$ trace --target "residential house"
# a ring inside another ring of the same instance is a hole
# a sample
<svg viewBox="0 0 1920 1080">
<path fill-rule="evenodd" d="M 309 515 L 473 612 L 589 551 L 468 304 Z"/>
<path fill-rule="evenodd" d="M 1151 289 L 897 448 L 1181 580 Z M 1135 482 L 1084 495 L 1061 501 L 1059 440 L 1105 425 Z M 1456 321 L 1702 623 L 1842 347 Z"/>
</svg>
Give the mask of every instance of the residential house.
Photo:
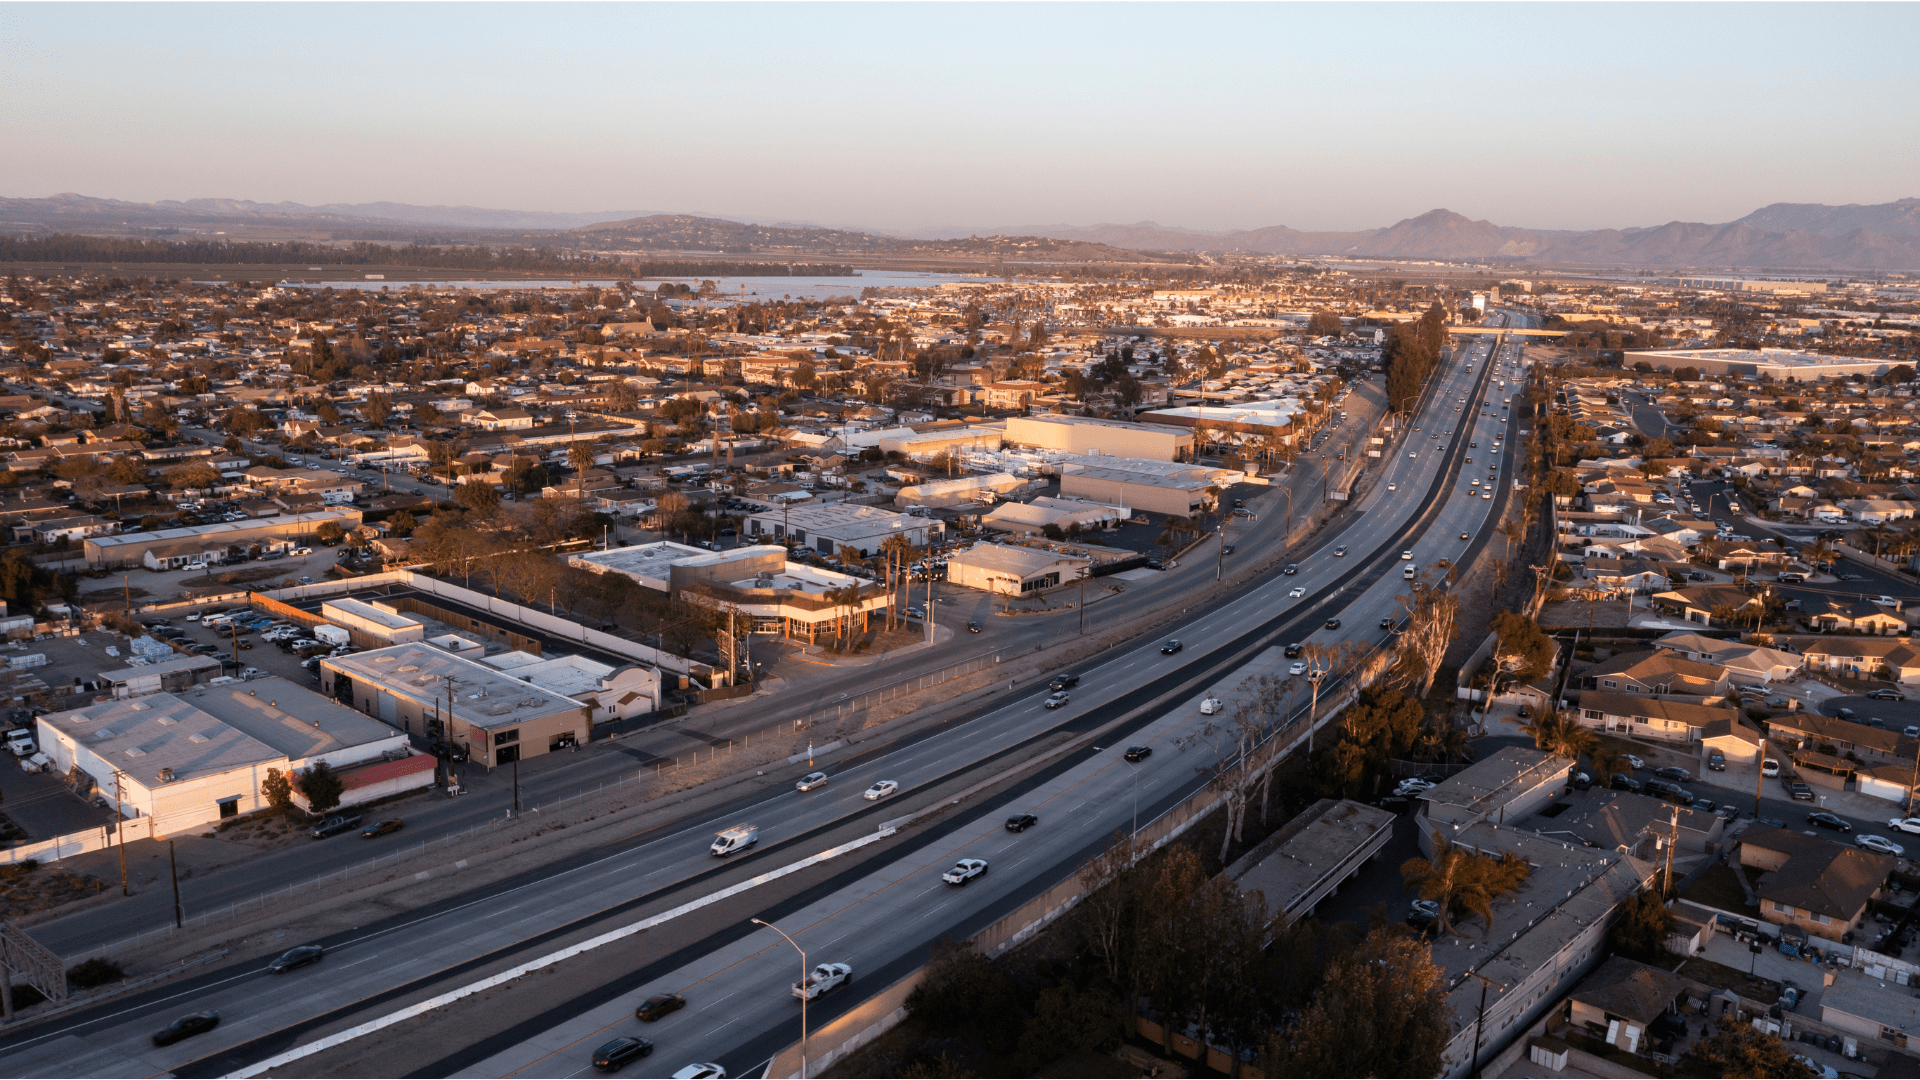
<svg viewBox="0 0 1920 1080">
<path fill-rule="evenodd" d="M 1653 643 L 1656 648 L 1670 650 L 1690 660 L 1725 667 L 1730 684 L 1744 686 L 1761 685 L 1790 678 L 1801 668 L 1804 658 L 1798 654 L 1766 646 L 1711 638 L 1692 632 L 1681 631 L 1666 635 Z M 1920 666 L 1916 666 L 1916 676 L 1920 676 Z"/>
<path fill-rule="evenodd" d="M 1655 607 L 1680 616 L 1687 622 L 1707 626 L 1713 625 L 1713 611 L 1724 606 L 1734 611 L 1736 620 L 1750 616 L 1764 604 L 1761 598 L 1749 595 L 1734 585 L 1703 585 L 1653 594 L 1651 599 Z"/>
<path fill-rule="evenodd" d="M 1733 708 L 1596 690 L 1586 690 L 1580 694 L 1578 718 L 1581 725 L 1599 730 L 1682 743 L 1701 742 L 1707 729 L 1717 721 L 1736 721 L 1739 713 Z"/>
<path fill-rule="evenodd" d="M 1628 694 L 1676 696 L 1704 699 L 1723 697 L 1729 689 L 1727 670 L 1722 666 L 1689 660 L 1668 649 L 1621 654 L 1591 667 L 1581 675 L 1583 688 Z"/>
<path fill-rule="evenodd" d="M 463 422 L 486 431 L 519 430 L 529 430 L 535 426 L 533 414 L 526 409 L 518 407 L 471 409 L 460 414 Z"/>
<path fill-rule="evenodd" d="M 1869 903 L 1882 887 L 1896 864 L 1896 859 L 1793 830 L 1754 824 L 1741 833 L 1738 859 L 1741 867 L 1762 871 L 1754 886 L 1763 920 L 1777 924 L 1796 926 L 1810 934 L 1837 942 L 1864 921 Z"/>
<path fill-rule="evenodd" d="M 1839 755 L 1850 755 L 1869 765 L 1894 763 L 1910 766 L 1914 763 L 1920 742 L 1893 730 L 1813 713 L 1798 712 L 1769 719 L 1769 737 L 1791 749 L 1820 749 L 1829 746 Z"/>
<path fill-rule="evenodd" d="M 1908 628 L 1907 621 L 1899 614 L 1865 599 L 1851 600 L 1827 599 L 1803 611 L 1803 619 L 1808 625 L 1821 632 L 1850 631 L 1857 634 L 1880 635 L 1904 634 Z"/>
<path fill-rule="evenodd" d="M 1569 1019 L 1594 1037 L 1631 1054 L 1645 1051 L 1651 1025 L 1663 1015 L 1678 1013 L 1694 984 L 1677 974 L 1617 955 L 1610 957 L 1577 985 L 1569 996 Z"/>
</svg>

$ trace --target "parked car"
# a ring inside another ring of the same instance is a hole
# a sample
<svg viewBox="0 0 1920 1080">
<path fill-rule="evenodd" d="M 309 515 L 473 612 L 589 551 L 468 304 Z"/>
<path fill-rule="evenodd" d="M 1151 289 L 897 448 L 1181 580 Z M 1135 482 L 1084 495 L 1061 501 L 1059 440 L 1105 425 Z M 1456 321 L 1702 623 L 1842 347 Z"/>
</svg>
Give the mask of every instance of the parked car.
<svg viewBox="0 0 1920 1080">
<path fill-rule="evenodd" d="M 1637 792 L 1641 790 L 1641 783 L 1627 774 L 1615 772 L 1610 779 L 1610 789 Z"/>
<path fill-rule="evenodd" d="M 1786 786 L 1791 799 L 1797 801 L 1815 801 L 1815 796 L 1810 786 L 1803 782 L 1793 781 Z"/>
<path fill-rule="evenodd" d="M 1849 833 L 1853 832 L 1853 826 L 1843 819 L 1831 813 L 1823 811 L 1807 814 L 1806 819 L 1808 823 L 1824 828 L 1843 833 Z"/>
<path fill-rule="evenodd" d="M 1920 834 L 1920 817 L 1888 819 L 1887 826 L 1892 829 L 1911 834 Z"/>
<path fill-rule="evenodd" d="M 1725 771 L 1726 765 L 1724 752 L 1717 748 L 1710 751 L 1706 767 L 1711 771 Z"/>
<path fill-rule="evenodd" d="M 1857 836 L 1855 840 L 1856 845 L 1862 848 L 1879 853 L 1899 857 L 1904 857 L 1904 848 L 1881 836 L 1868 834 Z"/>
<path fill-rule="evenodd" d="M 356 829 L 361 821 L 361 815 L 353 813 L 329 815 L 309 831 L 311 837 L 319 839 Z"/>
<path fill-rule="evenodd" d="M 1882 687 L 1869 690 L 1866 696 L 1873 699 L 1899 701 L 1905 701 L 1904 696 L 1900 690 Z"/>
<path fill-rule="evenodd" d="M 1655 770 L 1654 775 L 1662 779 L 1678 782 L 1691 782 L 1693 777 L 1689 770 L 1676 766 L 1668 766 Z"/>
</svg>

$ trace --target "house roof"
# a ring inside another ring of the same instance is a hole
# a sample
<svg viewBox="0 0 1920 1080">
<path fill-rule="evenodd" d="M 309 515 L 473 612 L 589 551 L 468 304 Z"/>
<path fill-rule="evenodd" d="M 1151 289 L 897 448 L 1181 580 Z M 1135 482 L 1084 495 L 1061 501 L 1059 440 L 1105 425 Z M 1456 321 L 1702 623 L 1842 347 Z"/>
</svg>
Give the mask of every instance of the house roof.
<svg viewBox="0 0 1920 1080">
<path fill-rule="evenodd" d="M 1650 697 L 1644 695 L 1612 693 L 1599 691 L 1581 691 L 1580 707 L 1615 716 L 1643 716 L 1648 718 L 1683 723 L 1690 727 L 1705 729 L 1712 722 L 1737 717 L 1736 709 L 1695 704 Z"/>
<path fill-rule="evenodd" d="M 1740 837 L 1742 843 L 1786 855 L 1787 861 L 1777 869 L 1762 875 L 1755 892 L 1764 899 L 1838 919 L 1852 919 L 1882 885 L 1896 862 L 1893 857 L 1834 843 L 1825 839 L 1775 827 L 1752 825 Z"/>
<path fill-rule="evenodd" d="M 1632 1021 L 1644 1027 L 1663 1013 L 1688 988 L 1688 980 L 1670 972 L 1619 956 L 1612 956 L 1577 985 L 1570 996 L 1573 1001 L 1613 1016 Z"/>
<path fill-rule="evenodd" d="M 1681 678 L 1714 684 L 1725 678 L 1725 670 L 1722 666 L 1689 660 L 1669 650 L 1652 650 L 1618 655 L 1587 670 L 1584 677 L 1620 676 L 1645 684 L 1662 684 Z"/>
</svg>

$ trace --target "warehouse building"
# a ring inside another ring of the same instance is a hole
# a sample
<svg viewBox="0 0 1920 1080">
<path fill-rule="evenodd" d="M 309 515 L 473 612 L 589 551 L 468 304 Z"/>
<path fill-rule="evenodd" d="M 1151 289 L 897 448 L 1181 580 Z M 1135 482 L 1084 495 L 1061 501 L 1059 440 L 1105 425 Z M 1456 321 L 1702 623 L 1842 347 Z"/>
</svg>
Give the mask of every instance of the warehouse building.
<svg viewBox="0 0 1920 1080">
<path fill-rule="evenodd" d="M 599 723 L 628 718 L 654 711 L 659 707 L 661 684 L 659 670 L 642 664 L 611 665 L 573 654 L 544 658 L 517 650 L 485 658 L 483 662 L 520 680 L 571 698 L 589 708 L 591 721 Z"/>
<path fill-rule="evenodd" d="M 1090 572 L 1094 561 L 1090 558 L 1008 545 L 977 543 L 967 550 L 948 557 L 947 580 L 952 583 L 993 593 L 1015 596 L 1041 592 L 1075 580 Z"/>
<path fill-rule="evenodd" d="M 631 578 L 643 586 L 664 593 L 671 593 L 672 567 L 678 562 L 714 555 L 710 550 L 666 541 L 641 545 L 568 555 L 568 564 L 595 573 L 617 572 Z"/>
<path fill-rule="evenodd" d="M 1704 348 L 1671 350 L 1633 350 L 1625 353 L 1622 367 L 1630 371 L 1638 362 L 1648 362 L 1657 370 L 1671 371 L 1686 367 L 1695 368 L 1702 377 L 1737 376 L 1767 376 L 1777 382 L 1805 382 L 1848 377 L 1856 374 L 1872 377 L 1888 372 L 1895 364 L 1895 360 L 1847 357 L 1776 348 L 1764 348 L 1757 350 L 1729 348 Z"/>
<path fill-rule="evenodd" d="M 153 693 L 182 691 L 220 675 L 224 665 L 222 661 L 211 657 L 181 655 L 174 658 L 147 665 L 101 672 L 97 679 L 117 698 L 135 697 Z"/>
<path fill-rule="evenodd" d="M 761 511 L 748 516 L 743 526 L 745 537 L 774 542 L 790 539 L 795 545 L 809 547 L 823 554 L 835 555 L 842 546 L 856 549 L 863 558 L 878 554 L 884 541 L 895 535 L 905 536 L 914 547 L 922 547 L 944 535 L 944 523 L 931 518 L 913 516 L 864 505 L 837 503 L 820 505 L 795 506 L 790 509 Z"/>
<path fill-rule="evenodd" d="M 988 528 L 1004 532 L 1015 532 L 1027 535 L 1041 535 L 1050 524 L 1063 532 L 1076 526 L 1082 529 L 1101 528 L 1124 521 L 1126 512 L 1117 506 L 1075 498 L 1058 498 L 1040 495 L 1027 503 L 1007 502 L 982 517 L 982 524 Z"/>
<path fill-rule="evenodd" d="M 922 430 L 896 430 L 879 434 L 870 444 L 883 452 L 900 453 L 915 460 L 927 460 L 949 452 L 962 453 L 969 451 L 998 451 L 1003 444 L 1003 432 L 994 426 L 930 426 Z M 857 434 L 849 440 L 851 445 L 867 445 Z"/>
<path fill-rule="evenodd" d="M 1161 424 L 1153 425 L 1085 417 L 1046 414 L 1037 416 L 1011 417 L 1006 421 L 1006 442 L 1020 446 L 1082 454 L 1114 455 L 1122 457 L 1168 461 L 1184 460 L 1193 456 L 1194 438 L 1192 431 Z"/>
<path fill-rule="evenodd" d="M 425 626 L 422 620 L 402 613 L 386 605 L 348 598 L 323 602 L 321 613 L 325 620 L 348 631 L 354 644 L 363 648 L 376 648 L 419 641 L 424 638 Z"/>
<path fill-rule="evenodd" d="M 467 748 L 473 759 L 488 768 L 590 741 L 588 708 L 570 698 L 517 679 L 490 666 L 422 642 L 417 642 L 321 660 L 322 692 L 407 733 L 439 738 Z"/>
<path fill-rule="evenodd" d="M 322 761 L 344 773 L 360 765 L 404 759 L 410 754 L 404 734 L 282 679 L 270 678 L 116 700 L 39 718 L 38 743 L 62 774 L 77 769 L 91 781 L 94 792 L 111 801 L 117 798 L 124 818 L 149 818 L 153 836 L 174 835 L 268 806 L 261 789 L 270 768 L 290 774 Z M 433 780 L 430 757 L 421 786 Z"/>
<path fill-rule="evenodd" d="M 85 557 L 91 569 L 145 566 L 148 552 L 157 549 L 167 552 L 169 558 L 186 542 L 198 543 L 208 548 L 245 547 L 254 544 L 269 546 L 277 543 L 290 544 L 314 538 L 321 524 L 332 521 L 348 532 L 360 526 L 362 515 L 357 509 L 336 507 L 311 512 L 234 522 L 220 522 L 188 527 L 87 538 L 84 542 Z"/>
</svg>

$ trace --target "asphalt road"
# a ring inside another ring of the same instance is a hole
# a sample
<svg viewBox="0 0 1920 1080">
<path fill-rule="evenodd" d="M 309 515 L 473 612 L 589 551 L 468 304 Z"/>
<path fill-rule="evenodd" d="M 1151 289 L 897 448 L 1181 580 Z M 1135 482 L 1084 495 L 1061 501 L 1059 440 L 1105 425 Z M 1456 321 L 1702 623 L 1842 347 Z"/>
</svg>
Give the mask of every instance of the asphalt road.
<svg viewBox="0 0 1920 1080">
<path fill-rule="evenodd" d="M 135 1069 L 204 1076 L 246 1065 L 318 1034 L 388 1014 L 402 998 L 645 914 L 865 834 L 888 809 L 858 798 L 860 789 L 877 778 L 899 781 L 898 805 L 962 779 L 970 764 L 1030 753 L 1052 724 L 1086 729 L 1126 717 L 1115 740 L 1153 745 L 1157 753 L 1137 768 L 1122 762 L 1112 746 L 1071 756 L 1009 796 L 931 828 L 910 830 L 896 848 L 848 859 L 838 876 L 768 912 L 813 952 L 854 963 L 862 985 L 877 985 L 917 964 L 926 944 L 944 934 L 969 932 L 1065 875 L 1117 828 L 1131 827 L 1136 785 L 1143 817 L 1192 791 L 1216 749 L 1202 734 L 1197 701 L 1277 662 L 1277 644 L 1302 639 L 1379 641 L 1387 635 L 1375 623 L 1398 612 L 1403 545 L 1421 566 L 1463 554 L 1462 532 L 1483 543 L 1498 499 L 1482 499 L 1468 480 L 1483 477 L 1486 457 L 1463 444 L 1504 433 L 1497 408 L 1482 417 L 1458 401 L 1484 399 L 1493 376 L 1481 354 L 1471 376 L 1457 362 L 1437 380 L 1418 426 L 1388 467 L 1388 477 L 1341 528 L 1299 558 L 1299 576 L 1271 576 L 1229 602 L 1201 612 L 1175 633 L 1188 647 L 1169 656 L 1154 641 L 1120 649 L 1088 670 L 1069 707 L 1049 713 L 1032 690 L 921 739 L 883 748 L 839 767 L 832 787 L 808 795 L 783 790 L 453 901 L 342 936 L 322 968 L 270 978 L 251 961 L 55 1023 L 0 1044 L 9 1075 L 122 1075 Z M 702 1005 L 652 1027 L 662 1062 L 717 1059 L 738 1075 L 792 1038 L 785 991 L 795 957 L 781 939 L 729 917 L 682 953 L 656 959 L 597 1009 L 631 1010 L 632 996 L 696 986 Z M 431 1074 L 521 1062 L 527 1075 L 568 1075 L 584 1063 L 580 1040 L 598 1037 L 600 1015 L 563 996 L 530 1013 L 509 995 L 468 1004 L 503 1011 L 493 1033 L 480 1038 L 408 1040 L 416 1058 L 424 1045 L 441 1057 L 407 1067 Z M 145 1035 L 188 1004 L 219 1009 L 227 1019 L 217 1031 L 163 1051 L 149 1047 Z M 704 849 L 713 832 L 745 817 L 762 825 L 761 854 L 718 867 Z M 932 880 L 958 855 L 978 853 L 993 872 L 961 891 Z M 1014 837 L 998 822 L 1016 808 L 1041 813 L 1042 828 Z M 472 1023 L 472 1009 L 430 1012 L 416 1024 Z M 600 972 L 596 955 L 576 960 L 583 984 Z M 1180 587 L 1178 573 L 1156 585 Z"/>
</svg>

